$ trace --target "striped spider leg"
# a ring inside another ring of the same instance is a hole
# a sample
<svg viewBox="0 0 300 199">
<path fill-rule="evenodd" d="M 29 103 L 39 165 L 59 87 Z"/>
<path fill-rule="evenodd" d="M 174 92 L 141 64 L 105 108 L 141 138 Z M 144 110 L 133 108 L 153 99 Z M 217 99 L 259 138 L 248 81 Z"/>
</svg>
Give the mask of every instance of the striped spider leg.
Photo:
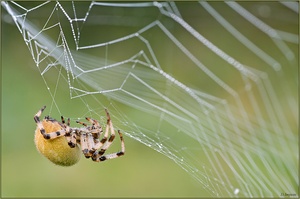
<svg viewBox="0 0 300 199">
<path fill-rule="evenodd" d="M 119 157 L 125 154 L 125 146 L 122 134 L 118 129 L 118 133 L 121 141 L 121 150 L 120 152 L 112 153 L 114 154 L 103 155 L 108 148 L 109 148 L 113 141 L 115 137 L 115 133 L 112 122 L 110 116 L 109 112 L 105 109 L 107 117 L 107 124 L 105 133 L 103 138 L 99 143 L 99 144 L 95 146 L 97 150 L 98 151 L 95 151 L 92 157 L 93 161 L 104 161 L 108 159 L 111 159 Z M 109 131 L 109 129 L 111 133 L 109 138 L 107 141 Z"/>
</svg>

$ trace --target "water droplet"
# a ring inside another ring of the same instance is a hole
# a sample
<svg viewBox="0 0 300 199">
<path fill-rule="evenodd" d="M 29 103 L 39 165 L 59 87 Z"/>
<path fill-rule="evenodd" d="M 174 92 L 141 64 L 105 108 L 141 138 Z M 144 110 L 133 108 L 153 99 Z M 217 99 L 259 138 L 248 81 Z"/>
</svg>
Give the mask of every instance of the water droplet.
<svg viewBox="0 0 300 199">
<path fill-rule="evenodd" d="M 237 195 L 238 194 L 240 190 L 237 188 L 234 190 L 234 194 Z"/>
</svg>

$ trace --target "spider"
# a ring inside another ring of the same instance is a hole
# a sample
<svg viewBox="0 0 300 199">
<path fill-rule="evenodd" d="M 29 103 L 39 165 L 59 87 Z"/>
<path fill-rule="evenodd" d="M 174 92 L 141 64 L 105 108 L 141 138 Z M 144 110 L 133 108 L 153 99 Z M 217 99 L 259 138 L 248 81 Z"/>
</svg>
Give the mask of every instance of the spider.
<svg viewBox="0 0 300 199">
<path fill-rule="evenodd" d="M 61 118 L 61 122 L 47 116 L 40 122 L 40 117 L 46 106 L 43 106 L 36 114 L 34 117 L 34 121 L 36 122 L 37 126 L 35 133 L 35 143 L 38 150 L 41 153 L 47 158 L 54 163 L 63 166 L 71 166 L 79 161 L 81 152 L 80 151 L 79 145 L 81 146 L 81 150 L 86 158 L 90 158 L 94 161 L 98 162 L 119 157 L 125 155 L 125 146 L 122 134 L 119 129 L 118 132 L 121 142 L 121 151 L 115 153 L 104 155 L 105 151 L 110 147 L 115 137 L 115 133 L 109 112 L 105 109 L 107 120 L 107 124 L 103 138 L 100 141 L 100 137 L 103 132 L 102 128 L 98 121 L 88 117 L 84 118 L 92 125 L 88 126 L 85 122 L 75 121 L 84 126 L 79 128 L 74 127 L 70 127 L 70 118 L 67 118 L 67 123 L 62 115 Z M 110 138 L 109 135 L 109 130 L 110 132 Z"/>
</svg>

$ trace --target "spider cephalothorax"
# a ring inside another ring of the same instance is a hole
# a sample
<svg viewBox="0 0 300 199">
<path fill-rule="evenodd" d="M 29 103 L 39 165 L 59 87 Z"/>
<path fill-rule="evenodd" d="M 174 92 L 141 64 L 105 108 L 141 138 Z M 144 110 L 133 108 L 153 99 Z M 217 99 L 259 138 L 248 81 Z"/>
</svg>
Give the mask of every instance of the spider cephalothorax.
<svg viewBox="0 0 300 199">
<path fill-rule="evenodd" d="M 122 134 L 118 129 L 121 142 L 121 151 L 112 154 L 104 155 L 105 151 L 110 147 L 115 137 L 115 132 L 107 109 L 105 109 L 107 117 L 107 124 L 104 135 L 100 141 L 103 130 L 98 121 L 87 117 L 85 119 L 91 123 L 91 126 L 79 121 L 75 121 L 85 127 L 78 128 L 74 127 L 70 127 L 70 119 L 69 117 L 66 124 L 63 115 L 60 122 L 47 116 L 41 122 L 39 118 L 46 107 L 44 105 L 37 113 L 34 117 L 37 127 L 35 134 L 35 142 L 38 150 L 53 163 L 64 166 L 71 166 L 79 161 L 81 152 L 80 151 L 79 144 L 81 146 L 81 150 L 87 159 L 91 157 L 92 160 L 97 162 L 115 158 L 122 156 L 125 152 L 125 146 Z"/>
</svg>

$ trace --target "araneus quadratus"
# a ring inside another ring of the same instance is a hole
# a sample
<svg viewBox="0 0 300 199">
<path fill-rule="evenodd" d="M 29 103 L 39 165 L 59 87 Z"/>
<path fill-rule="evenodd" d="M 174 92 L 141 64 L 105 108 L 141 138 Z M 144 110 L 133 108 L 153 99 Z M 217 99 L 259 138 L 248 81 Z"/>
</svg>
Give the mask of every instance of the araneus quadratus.
<svg viewBox="0 0 300 199">
<path fill-rule="evenodd" d="M 121 142 L 121 151 L 112 154 L 104 155 L 105 151 L 110 147 L 115 137 L 115 132 L 111 121 L 109 112 L 105 109 L 107 120 L 107 126 L 103 138 L 100 140 L 103 130 L 98 121 L 91 118 L 86 117 L 86 120 L 90 122 L 90 127 L 85 123 L 79 121 L 75 121 L 85 127 L 78 128 L 74 127 L 70 127 L 70 118 L 68 118 L 67 123 L 62 115 L 61 117 L 61 122 L 46 116 L 44 120 L 40 121 L 40 117 L 46 106 L 43 106 L 36 114 L 34 117 L 37 127 L 35 134 L 35 142 L 38 150 L 51 161 L 56 164 L 64 166 L 71 166 L 79 161 L 81 152 L 80 151 L 79 144 L 81 146 L 81 150 L 86 158 L 90 158 L 94 161 L 98 162 L 119 157 L 125 154 L 125 146 L 122 134 L 118 129 Z M 110 132 L 110 137 L 108 138 Z"/>
</svg>

